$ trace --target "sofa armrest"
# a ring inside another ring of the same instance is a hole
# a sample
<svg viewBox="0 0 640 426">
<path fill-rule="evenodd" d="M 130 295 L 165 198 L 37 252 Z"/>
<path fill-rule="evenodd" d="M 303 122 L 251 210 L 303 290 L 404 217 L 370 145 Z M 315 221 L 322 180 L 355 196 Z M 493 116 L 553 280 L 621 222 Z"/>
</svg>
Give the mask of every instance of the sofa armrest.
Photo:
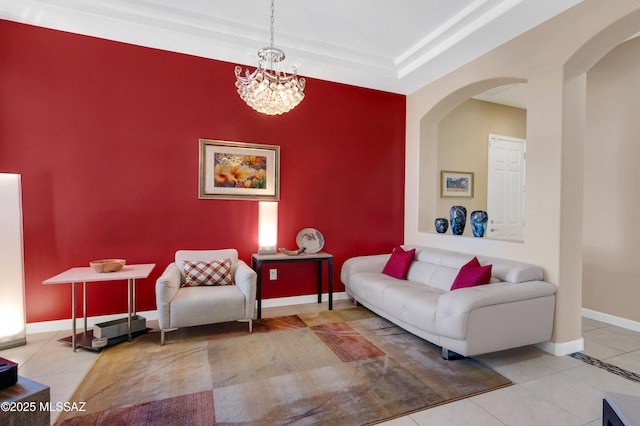
<svg viewBox="0 0 640 426">
<path fill-rule="evenodd" d="M 170 317 L 169 306 L 179 289 L 181 285 L 181 275 L 179 270 L 175 263 L 171 263 L 166 268 L 162 275 L 156 280 L 156 285 L 155 289 L 156 295 L 156 305 L 158 312 L 158 317 L 159 327 L 161 330 L 170 328 Z"/>
<path fill-rule="evenodd" d="M 543 281 L 528 281 L 517 284 L 501 282 L 454 290 L 445 293 L 440 296 L 436 310 L 435 327 L 436 334 L 458 339 L 465 339 L 470 312 L 478 308 L 538 298 L 552 296 L 556 293 L 556 286 Z M 509 321 L 508 317 L 503 321 Z"/>
<path fill-rule="evenodd" d="M 246 299 L 245 310 L 245 319 L 253 319 L 255 302 L 256 298 L 257 276 L 256 272 L 252 269 L 242 260 L 238 260 L 234 278 L 235 284 L 244 294 Z"/>
<path fill-rule="evenodd" d="M 347 260 L 344 263 L 341 270 L 341 280 L 343 284 L 348 285 L 350 284 L 350 277 L 355 274 L 361 272 L 373 272 L 382 273 L 383 270 L 390 257 L 390 254 L 383 254 L 379 255 L 373 255 L 354 257 Z"/>
</svg>

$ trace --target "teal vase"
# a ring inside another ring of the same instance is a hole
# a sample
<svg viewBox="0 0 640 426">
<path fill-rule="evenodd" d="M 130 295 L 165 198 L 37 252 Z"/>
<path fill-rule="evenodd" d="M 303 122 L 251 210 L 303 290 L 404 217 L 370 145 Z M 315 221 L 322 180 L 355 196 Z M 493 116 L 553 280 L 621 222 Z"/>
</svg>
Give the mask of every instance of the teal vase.
<svg viewBox="0 0 640 426">
<path fill-rule="evenodd" d="M 466 218 L 467 212 L 465 207 L 461 206 L 453 206 L 450 210 L 450 224 L 452 231 L 453 235 L 463 235 L 466 224 Z"/>
<path fill-rule="evenodd" d="M 473 211 L 470 216 L 470 220 L 472 232 L 475 237 L 483 237 L 485 233 L 486 227 L 488 220 L 488 216 L 486 211 Z"/>
</svg>

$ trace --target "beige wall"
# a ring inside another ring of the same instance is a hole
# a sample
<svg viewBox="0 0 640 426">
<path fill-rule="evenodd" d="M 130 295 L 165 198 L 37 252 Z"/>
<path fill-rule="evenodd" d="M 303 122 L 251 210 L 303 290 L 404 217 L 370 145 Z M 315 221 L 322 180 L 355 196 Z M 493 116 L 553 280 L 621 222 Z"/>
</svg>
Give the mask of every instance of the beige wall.
<svg viewBox="0 0 640 426">
<path fill-rule="evenodd" d="M 633 39 L 614 49 L 587 74 L 587 131 L 585 141 L 585 173 L 583 243 L 583 307 L 599 312 L 635 321 L 640 321 L 640 310 L 637 305 L 640 298 L 640 280 L 636 264 L 640 258 L 640 191 L 638 187 L 640 180 L 640 95 L 640 39 Z"/>
<path fill-rule="evenodd" d="M 487 173 L 488 151 L 488 135 L 491 134 L 526 139 L 526 110 L 522 109 L 474 99 L 469 99 L 456 108 L 439 123 L 438 130 L 438 143 L 437 158 L 439 170 L 474 172 L 474 198 L 454 197 L 437 198 L 436 217 L 449 218 L 449 212 L 452 205 L 463 205 L 467 210 L 467 218 L 473 210 L 487 210 Z M 435 232 L 433 220 L 428 221 L 426 217 L 420 217 L 419 222 L 419 229 L 425 232 Z M 467 224 L 463 236 L 472 237 L 471 227 Z"/>
<path fill-rule="evenodd" d="M 541 265 L 545 270 L 545 279 L 558 287 L 552 349 L 555 353 L 566 353 L 581 349 L 582 269 L 583 226 L 582 213 L 583 195 L 586 83 L 586 72 L 607 53 L 640 29 L 640 3 L 636 0 L 585 0 L 575 7 L 415 92 L 407 97 L 405 242 L 473 252 L 527 261 Z M 525 80 L 528 85 L 527 130 L 527 199 L 525 211 L 526 223 L 524 242 L 520 243 L 473 238 L 463 238 L 421 231 L 418 226 L 419 217 L 435 218 L 438 195 L 437 124 L 452 110 L 468 98 L 492 87 Z"/>
</svg>

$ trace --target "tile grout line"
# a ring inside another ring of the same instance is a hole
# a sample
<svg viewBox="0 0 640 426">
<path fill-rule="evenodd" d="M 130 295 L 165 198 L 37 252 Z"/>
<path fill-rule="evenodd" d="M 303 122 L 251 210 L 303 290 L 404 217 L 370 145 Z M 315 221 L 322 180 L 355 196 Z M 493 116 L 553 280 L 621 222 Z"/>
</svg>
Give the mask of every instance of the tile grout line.
<svg viewBox="0 0 640 426">
<path fill-rule="evenodd" d="M 580 352 L 576 352 L 569 355 L 571 357 L 582 361 L 593 366 L 603 369 L 609 372 L 632 381 L 640 383 L 640 375 L 630 371 L 609 363 L 603 361 Z"/>
</svg>

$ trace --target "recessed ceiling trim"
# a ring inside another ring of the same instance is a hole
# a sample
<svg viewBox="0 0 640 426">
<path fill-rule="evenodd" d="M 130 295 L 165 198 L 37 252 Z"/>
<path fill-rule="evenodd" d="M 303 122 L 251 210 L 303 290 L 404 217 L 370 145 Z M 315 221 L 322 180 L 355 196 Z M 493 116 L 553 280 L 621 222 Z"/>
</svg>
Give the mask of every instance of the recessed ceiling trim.
<svg viewBox="0 0 640 426">
<path fill-rule="evenodd" d="M 398 77 L 402 78 L 411 73 L 435 58 L 443 52 L 451 48 L 461 41 L 472 35 L 512 9 L 524 0 L 509 0 L 507 1 L 501 1 L 489 10 L 477 17 L 471 22 L 455 27 L 454 32 L 434 46 L 424 45 L 425 51 L 412 61 L 404 65 L 399 63 Z M 463 11 L 454 18 L 456 25 L 460 23 L 473 12 L 478 10 L 481 6 L 487 3 L 487 1 L 477 1 L 472 4 L 475 8 Z"/>
<path fill-rule="evenodd" d="M 426 47 L 438 37 L 444 34 L 461 21 L 475 11 L 480 7 L 488 2 L 490 0 L 475 0 L 473 3 L 466 7 L 448 20 L 406 51 L 396 58 L 395 63 L 396 65 L 400 65 L 414 55 Z"/>
<path fill-rule="evenodd" d="M 278 35 L 274 45 L 287 51 L 286 66 L 296 65 L 301 76 L 321 79 L 404 94 L 413 92 L 583 0 L 555 0 L 551 2 L 536 0 L 451 0 L 444 2 L 426 3 L 422 0 L 394 0 L 392 7 L 387 0 L 326 0 L 319 2 L 312 0 L 276 0 Z M 245 0 L 246 4 L 222 0 L 0 0 L 0 18 L 48 28 L 165 50 L 205 57 L 247 66 L 256 65 L 256 51 L 269 43 L 268 5 L 265 0 Z"/>
</svg>

